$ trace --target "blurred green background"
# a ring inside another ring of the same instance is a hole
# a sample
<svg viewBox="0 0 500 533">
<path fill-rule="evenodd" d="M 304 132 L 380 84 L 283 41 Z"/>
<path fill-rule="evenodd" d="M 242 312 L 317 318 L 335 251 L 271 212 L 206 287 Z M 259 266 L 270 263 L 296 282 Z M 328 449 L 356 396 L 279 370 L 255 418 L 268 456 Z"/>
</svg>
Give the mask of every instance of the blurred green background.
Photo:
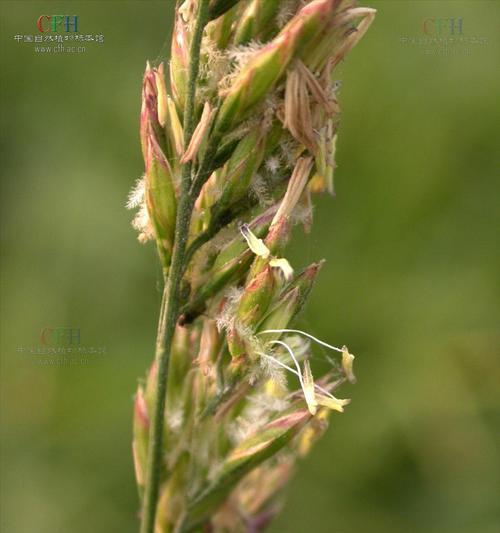
<svg viewBox="0 0 500 533">
<path fill-rule="evenodd" d="M 379 9 L 376 22 L 341 70 L 343 121 L 338 148 L 337 197 L 318 199 L 313 234 L 305 239 L 299 230 L 289 252 L 296 268 L 321 258 L 328 259 L 303 320 L 309 331 L 336 344 L 347 343 L 356 356 L 358 384 L 342 392 L 354 400 L 344 415 L 334 415 L 329 433 L 302 464 L 289 491 L 288 503 L 271 531 L 334 533 L 383 532 L 487 533 L 500 530 L 500 395 L 499 172 L 498 35 L 500 4 L 494 1 L 370 1 L 365 3 Z M 2 212 L 2 506 L 2 530 L 6 533 L 65 533 L 136 532 L 137 502 L 130 448 L 132 399 L 136 383 L 152 359 L 159 298 L 159 275 L 153 247 L 140 247 L 124 206 L 128 190 L 142 171 L 138 134 L 140 86 L 146 59 L 165 58 L 173 2 L 1 2 Z M 81 33 L 104 34 L 104 44 L 90 43 L 83 54 L 36 54 L 33 43 L 16 42 L 14 35 L 37 35 L 35 23 L 40 14 L 78 14 Z M 64 325 L 80 329 L 82 346 L 105 347 L 106 354 L 90 356 L 86 364 L 44 365 L 22 349 L 40 345 L 40 330 Z M 449 46 L 420 44 L 422 22 L 428 18 L 461 17 L 467 44 Z"/>
</svg>

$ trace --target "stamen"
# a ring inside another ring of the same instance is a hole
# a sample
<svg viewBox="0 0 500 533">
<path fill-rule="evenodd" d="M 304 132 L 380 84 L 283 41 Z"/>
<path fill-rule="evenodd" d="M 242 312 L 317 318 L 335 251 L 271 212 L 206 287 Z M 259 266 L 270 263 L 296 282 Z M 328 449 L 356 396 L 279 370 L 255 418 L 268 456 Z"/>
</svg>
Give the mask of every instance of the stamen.
<svg viewBox="0 0 500 533">
<path fill-rule="evenodd" d="M 292 329 L 270 329 L 268 330 L 262 331 L 256 334 L 259 335 L 269 333 L 295 333 L 300 334 L 314 341 L 320 345 L 343 354 L 344 350 L 341 349 L 324 342 L 308 333 L 300 330 Z"/>
<path fill-rule="evenodd" d="M 242 224 L 240 227 L 240 231 L 247 243 L 251 251 L 258 256 L 262 257 L 265 259 L 269 257 L 270 251 L 264 243 L 262 239 L 257 238 L 253 232 L 252 232 L 247 224 Z"/>
<path fill-rule="evenodd" d="M 290 281 L 292 279 L 294 271 L 289 262 L 284 258 L 274 258 L 269 263 L 271 267 L 280 269 L 286 281 Z"/>
<path fill-rule="evenodd" d="M 348 350 L 347 346 L 343 346 L 342 351 L 342 366 L 344 373 L 346 377 L 350 383 L 356 383 L 356 378 L 353 372 L 353 367 L 354 355 L 350 354 Z"/>
<path fill-rule="evenodd" d="M 256 352 L 257 355 L 264 357 L 271 360 L 276 364 L 281 367 L 287 370 L 298 377 L 300 382 L 302 378 L 301 373 L 282 362 L 278 359 L 272 356 L 262 352 Z M 319 385 L 314 383 L 315 388 L 319 391 L 324 395 L 332 399 L 336 400 L 336 398 L 328 391 Z"/>
<path fill-rule="evenodd" d="M 315 383 L 314 382 L 312 373 L 308 359 L 304 361 L 304 372 L 303 376 L 304 388 L 304 393 L 305 397 L 310 413 L 314 416 L 317 411 L 317 406 L 318 404 L 314 390 Z"/>
<path fill-rule="evenodd" d="M 271 360 L 278 365 L 283 368 L 287 370 L 295 375 L 300 378 L 300 374 L 294 369 L 283 363 L 276 358 L 262 352 L 256 352 L 258 356 L 259 355 L 266 358 Z"/>
<path fill-rule="evenodd" d="M 299 379 L 302 387 L 304 384 L 301 370 L 300 365 L 292 350 L 289 345 L 282 341 L 276 340 L 270 342 L 270 344 L 278 344 L 282 346 L 287 350 L 295 365 L 297 369 L 297 374 L 299 377 Z"/>
<path fill-rule="evenodd" d="M 288 367 L 276 359 L 271 356 L 267 356 L 275 360 L 279 364 L 285 367 L 293 373 L 298 376 L 301 386 L 304 387 L 304 382 L 300 365 L 294 353 L 290 346 L 286 343 L 282 341 L 278 340 L 274 340 L 268 344 L 278 344 L 284 347 L 287 351 L 294 362 L 297 369 L 296 371 Z M 325 389 L 315 383 L 314 386 L 320 391 L 324 394 L 333 399 L 337 399 Z"/>
</svg>

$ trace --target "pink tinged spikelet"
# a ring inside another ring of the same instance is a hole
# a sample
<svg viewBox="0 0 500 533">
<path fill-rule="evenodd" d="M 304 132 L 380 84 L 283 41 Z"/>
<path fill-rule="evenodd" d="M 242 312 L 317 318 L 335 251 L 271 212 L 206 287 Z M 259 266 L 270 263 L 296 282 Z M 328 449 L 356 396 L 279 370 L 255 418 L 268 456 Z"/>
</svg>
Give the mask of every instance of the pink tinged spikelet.
<svg viewBox="0 0 500 533">
<path fill-rule="evenodd" d="M 242 296 L 230 332 L 228 343 L 229 349 L 233 357 L 241 357 L 247 352 L 248 347 L 244 340 L 245 335 L 241 328 L 249 328 L 253 330 L 264 316 L 275 294 L 276 280 L 273 268 L 280 267 L 284 272 L 286 277 L 290 276 L 292 271 L 285 259 L 271 258 L 271 254 L 283 248 L 290 230 L 290 216 L 302 193 L 308 178 L 312 163 L 311 158 L 299 159 L 291 178 L 286 193 L 273 220 L 268 234 L 264 244 L 257 239 L 252 249 L 257 255 L 249 275 L 249 279 Z M 247 238 L 251 247 L 252 240 L 248 237 Z"/>
<path fill-rule="evenodd" d="M 303 8 L 287 25 L 276 38 L 263 48 L 247 65 L 241 72 L 226 95 L 217 120 L 217 126 L 219 130 L 225 132 L 243 119 L 251 108 L 262 101 L 267 94 L 283 76 L 290 62 L 299 49 L 304 46 L 319 32 L 324 28 L 333 12 L 336 0 L 316 0 Z"/>
<path fill-rule="evenodd" d="M 180 161 L 182 165 L 191 161 L 197 156 L 202 144 L 206 138 L 207 133 L 214 115 L 214 111 L 210 106 L 209 102 L 205 102 L 202 114 L 199 122 L 192 136 L 190 143 Z"/>
<path fill-rule="evenodd" d="M 166 266 L 168 265 L 172 249 L 175 228 L 176 208 L 176 203 L 175 192 L 173 184 L 173 173 L 170 165 L 154 136 L 150 134 L 147 139 L 146 150 L 146 178 L 145 199 L 149 214 L 151 220 L 155 231 L 156 237 L 162 252 Z"/>
<path fill-rule="evenodd" d="M 134 424 L 133 453 L 134 464 L 136 479 L 139 486 L 143 486 L 145 481 L 145 471 L 147 458 L 147 454 L 149 431 L 149 417 L 143 391 L 141 387 L 139 387 L 135 396 L 134 407 Z"/>
<path fill-rule="evenodd" d="M 157 95 L 157 99 L 158 103 L 157 108 L 158 121 L 161 127 L 165 127 L 168 118 L 167 99 L 168 98 L 166 88 L 164 74 L 164 65 L 165 64 L 161 63 L 158 68 L 153 71 L 154 73 Z"/>
<path fill-rule="evenodd" d="M 167 121 L 165 125 L 167 134 L 172 148 L 172 162 L 175 166 L 176 161 L 180 159 L 184 153 L 184 133 L 176 107 L 172 99 L 167 96 Z"/>
<path fill-rule="evenodd" d="M 170 71 L 170 83 L 174 100 L 179 109 L 183 112 L 187 90 L 187 82 L 189 58 L 189 52 L 190 40 L 187 25 L 181 14 L 176 13 L 173 34 L 171 50 Z"/>
<path fill-rule="evenodd" d="M 166 120 L 167 116 L 168 103 L 163 81 L 163 69 L 158 70 L 152 69 L 148 63 L 144 76 L 140 125 L 141 143 L 145 164 L 144 201 L 148 216 L 156 238 L 162 262 L 165 268 L 169 266 L 175 228 L 176 206 L 173 171 L 166 155 L 167 143 L 164 129 L 160 121 L 160 112 L 163 116 L 161 120 Z"/>
</svg>

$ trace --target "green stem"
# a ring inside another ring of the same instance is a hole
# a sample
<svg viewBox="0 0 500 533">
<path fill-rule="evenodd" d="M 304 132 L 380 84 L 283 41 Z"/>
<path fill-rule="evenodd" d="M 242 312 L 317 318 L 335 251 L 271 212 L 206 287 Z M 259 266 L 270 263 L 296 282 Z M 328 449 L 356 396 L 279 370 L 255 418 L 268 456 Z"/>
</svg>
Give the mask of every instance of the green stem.
<svg viewBox="0 0 500 533">
<path fill-rule="evenodd" d="M 162 469 L 163 441 L 166 396 L 171 345 L 179 312 L 179 290 L 184 269 L 186 245 L 188 240 L 189 228 L 194 202 L 190 194 L 192 165 L 188 163 L 183 168 L 181 186 L 177 214 L 175 237 L 171 263 L 164 289 L 157 336 L 156 350 L 157 374 L 155 402 L 150 430 L 146 480 L 142 511 L 141 533 L 154 533 L 156 512 Z M 199 70 L 200 50 L 203 31 L 208 19 L 208 0 L 201 0 L 194 29 L 190 52 L 189 80 L 184 113 L 184 134 L 185 146 L 189 145 L 194 129 L 194 118 L 196 83 Z"/>
</svg>

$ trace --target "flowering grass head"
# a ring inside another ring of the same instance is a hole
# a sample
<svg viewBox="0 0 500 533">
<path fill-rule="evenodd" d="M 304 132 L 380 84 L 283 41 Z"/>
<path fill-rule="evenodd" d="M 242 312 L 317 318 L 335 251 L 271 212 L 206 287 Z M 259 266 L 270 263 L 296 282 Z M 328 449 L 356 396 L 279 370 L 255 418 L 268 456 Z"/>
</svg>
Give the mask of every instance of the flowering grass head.
<svg viewBox="0 0 500 533">
<path fill-rule="evenodd" d="M 354 383 L 353 356 L 345 346 L 338 348 L 294 327 L 324 262 L 320 261 L 298 270 L 285 257 L 293 226 L 300 224 L 309 232 L 312 222 L 312 193 L 332 192 L 340 112 L 336 68 L 369 28 L 376 11 L 357 7 L 353 0 L 177 0 L 169 68 L 147 66 L 143 84 L 140 129 L 145 172 L 130 196 L 129 207 L 139 209 L 134 222 L 142 242 L 155 241 L 166 280 L 158 334 L 156 361 L 144 383 L 139 386 L 135 399 L 133 447 L 137 481 L 143 500 L 143 533 L 187 532 L 200 530 L 242 532 L 261 531 L 279 510 L 282 493 L 298 461 L 326 429 L 331 412 L 342 413 L 350 400 L 336 397 L 336 389 L 345 382 Z M 314 361 L 321 359 L 322 374 Z"/>
</svg>

